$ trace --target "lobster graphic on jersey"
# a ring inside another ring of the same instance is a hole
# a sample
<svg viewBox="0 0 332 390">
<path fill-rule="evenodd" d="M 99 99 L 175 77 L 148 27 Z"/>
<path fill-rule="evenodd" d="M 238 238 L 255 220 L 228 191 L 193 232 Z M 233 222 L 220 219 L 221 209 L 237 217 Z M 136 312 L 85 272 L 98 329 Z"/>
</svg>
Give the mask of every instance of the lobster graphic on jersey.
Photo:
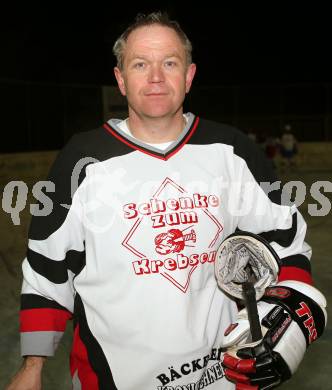
<svg viewBox="0 0 332 390">
<path fill-rule="evenodd" d="M 183 234 L 184 230 L 189 229 L 187 228 L 182 231 L 178 229 L 170 229 L 165 233 L 161 233 L 156 236 L 154 241 L 155 243 L 155 249 L 158 254 L 165 255 L 172 253 L 178 253 L 182 251 L 185 246 L 192 246 L 185 243 L 191 240 L 194 244 L 196 241 L 196 234 L 193 228 L 189 234 Z"/>
</svg>

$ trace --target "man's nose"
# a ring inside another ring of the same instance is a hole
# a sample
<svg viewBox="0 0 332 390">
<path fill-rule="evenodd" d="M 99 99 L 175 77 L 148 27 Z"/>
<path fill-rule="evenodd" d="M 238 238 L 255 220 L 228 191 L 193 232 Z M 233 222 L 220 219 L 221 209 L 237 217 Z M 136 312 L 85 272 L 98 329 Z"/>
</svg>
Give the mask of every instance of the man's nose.
<svg viewBox="0 0 332 390">
<path fill-rule="evenodd" d="M 151 66 L 149 74 L 149 82 L 155 82 L 155 83 L 164 81 L 164 75 L 163 71 L 162 66 L 158 64 L 155 64 Z"/>
</svg>

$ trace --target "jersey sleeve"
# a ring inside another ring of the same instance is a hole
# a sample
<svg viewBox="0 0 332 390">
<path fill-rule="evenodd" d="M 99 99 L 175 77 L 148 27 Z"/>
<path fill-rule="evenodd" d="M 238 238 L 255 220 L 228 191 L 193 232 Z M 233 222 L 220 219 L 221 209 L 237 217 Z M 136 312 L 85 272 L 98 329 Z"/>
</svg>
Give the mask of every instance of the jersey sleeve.
<svg viewBox="0 0 332 390">
<path fill-rule="evenodd" d="M 242 140 L 241 141 L 237 155 L 241 167 L 238 179 L 241 183 L 240 195 L 236 197 L 238 214 L 237 219 L 237 229 L 248 231 L 259 235 L 266 239 L 278 254 L 282 263 L 279 275 L 279 281 L 288 280 L 298 280 L 309 284 L 313 284 L 311 273 L 311 265 L 310 261 L 312 253 L 311 247 L 305 242 L 307 228 L 307 224 L 295 204 L 290 203 L 290 198 L 282 189 L 282 184 L 278 179 L 270 163 L 258 146 Z"/>
<path fill-rule="evenodd" d="M 75 165 L 80 159 L 80 154 L 76 145 L 74 136 L 59 154 L 49 173 L 48 180 L 54 184 L 53 192 L 43 192 L 49 198 L 44 204 L 39 203 L 40 208 L 46 207 L 44 215 L 32 216 L 28 237 L 28 246 L 26 256 L 22 264 L 23 276 L 20 317 L 21 351 L 22 356 L 32 355 L 37 356 L 53 356 L 63 334 L 68 320 L 72 318 L 74 297 L 73 277 L 78 274 L 85 264 L 84 233 L 82 222 L 82 207 L 79 197 L 79 191 L 72 191 L 73 174 Z M 81 183 L 84 178 L 82 172 L 77 182 Z"/>
</svg>

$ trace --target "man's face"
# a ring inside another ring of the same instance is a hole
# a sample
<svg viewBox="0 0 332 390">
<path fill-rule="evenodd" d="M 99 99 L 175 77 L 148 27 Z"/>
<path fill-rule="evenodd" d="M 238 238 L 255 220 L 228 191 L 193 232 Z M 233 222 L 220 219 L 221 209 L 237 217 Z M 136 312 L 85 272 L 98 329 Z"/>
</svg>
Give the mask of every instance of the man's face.
<svg viewBox="0 0 332 390">
<path fill-rule="evenodd" d="M 194 64 L 187 65 L 184 46 L 174 30 L 170 28 L 158 25 L 152 25 L 150 26 L 142 27 L 135 30 L 129 35 L 124 53 L 124 63 L 122 71 L 115 67 L 115 74 L 121 93 L 127 97 L 129 109 L 135 112 L 139 117 L 158 118 L 170 116 L 174 115 L 181 107 L 186 93 L 189 92 L 196 68 Z"/>
</svg>

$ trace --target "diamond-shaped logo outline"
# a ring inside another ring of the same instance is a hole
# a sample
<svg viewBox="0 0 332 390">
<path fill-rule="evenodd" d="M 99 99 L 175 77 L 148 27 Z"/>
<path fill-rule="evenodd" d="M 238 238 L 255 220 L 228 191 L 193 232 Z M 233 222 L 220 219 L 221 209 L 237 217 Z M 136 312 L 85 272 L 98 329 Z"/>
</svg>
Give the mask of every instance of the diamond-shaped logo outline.
<svg viewBox="0 0 332 390">
<path fill-rule="evenodd" d="M 147 257 L 133 246 L 131 245 L 129 241 L 139 226 L 142 221 L 144 217 L 141 217 L 136 220 L 134 224 L 124 239 L 122 245 L 137 256 L 141 258 L 145 258 Z M 193 265 L 195 266 L 190 266 L 191 268 L 187 276 L 186 283 L 183 285 L 178 282 L 173 276 L 166 272 L 160 272 L 160 276 L 161 275 L 168 280 L 179 289 L 183 292 L 186 293 L 190 283 L 190 279 L 192 274 L 197 267 L 197 265 Z M 175 183 L 173 180 L 168 177 L 167 176 L 153 196 L 155 198 L 160 195 L 167 185 L 171 185 L 178 191 L 183 194 L 187 193 L 184 188 Z M 201 210 L 216 224 L 218 229 L 216 234 L 210 243 L 208 248 L 214 247 L 213 246 L 222 232 L 223 228 L 219 221 L 206 209 Z"/>
</svg>

